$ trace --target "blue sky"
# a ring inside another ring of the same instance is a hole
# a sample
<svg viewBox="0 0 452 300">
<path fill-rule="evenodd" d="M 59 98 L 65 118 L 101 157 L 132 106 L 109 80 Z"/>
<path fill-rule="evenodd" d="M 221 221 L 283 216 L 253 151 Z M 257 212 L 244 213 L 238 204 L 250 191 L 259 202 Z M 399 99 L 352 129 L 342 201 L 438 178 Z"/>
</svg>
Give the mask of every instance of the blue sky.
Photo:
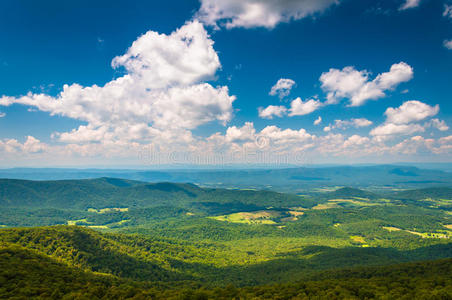
<svg viewBox="0 0 452 300">
<path fill-rule="evenodd" d="M 163 164 L 241 164 L 382 163 L 408 161 L 451 161 L 452 143 L 452 104 L 451 99 L 452 41 L 452 2 L 427 0 L 360 1 L 354 0 L 221 1 L 215 0 L 185 1 L 7 1 L 0 2 L 0 157 L 0 166 L 149 166 Z M 278 90 L 277 81 L 286 87 Z M 276 92 L 270 95 L 273 86 Z"/>
</svg>

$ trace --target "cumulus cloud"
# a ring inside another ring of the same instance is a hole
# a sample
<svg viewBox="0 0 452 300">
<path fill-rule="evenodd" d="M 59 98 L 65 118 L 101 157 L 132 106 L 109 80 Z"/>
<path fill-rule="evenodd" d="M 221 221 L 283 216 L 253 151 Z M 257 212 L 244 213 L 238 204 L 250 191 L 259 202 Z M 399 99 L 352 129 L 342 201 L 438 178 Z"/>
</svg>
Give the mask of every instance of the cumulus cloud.
<svg viewBox="0 0 452 300">
<path fill-rule="evenodd" d="M 297 130 L 293 129 L 283 129 L 276 126 L 268 126 L 259 131 L 255 129 L 253 122 L 247 122 L 241 127 L 235 126 L 229 127 L 224 135 L 218 132 L 209 137 L 203 141 L 200 141 L 199 147 L 202 147 L 204 156 L 208 153 L 215 155 L 221 154 L 222 160 L 230 161 L 231 156 L 233 162 L 273 163 L 278 162 L 291 163 L 295 162 L 299 157 L 303 158 L 306 150 L 314 147 L 316 136 L 312 135 L 302 128 Z"/>
<path fill-rule="evenodd" d="M 43 143 L 39 140 L 32 136 L 27 136 L 27 138 L 24 144 L 23 145 L 23 151 L 27 153 L 37 153 L 45 151 L 47 147 L 47 145 Z"/>
<path fill-rule="evenodd" d="M 281 117 L 287 114 L 289 117 L 306 115 L 312 113 L 324 105 L 320 101 L 315 99 L 311 99 L 304 101 L 299 97 L 298 97 L 292 101 L 291 100 L 290 108 L 286 108 L 285 106 L 275 106 L 271 105 L 265 108 L 258 108 L 260 118 L 272 119 L 274 115 L 275 116 Z"/>
<path fill-rule="evenodd" d="M 350 106 L 360 106 L 369 100 L 376 100 L 386 96 L 385 91 L 392 90 L 396 88 L 400 83 L 410 81 L 413 76 L 413 70 L 411 66 L 403 62 L 391 66 L 390 71 L 380 74 L 373 80 L 369 80 L 370 74 L 367 70 L 359 71 L 350 66 L 346 67 L 341 70 L 337 69 L 331 69 L 327 72 L 321 75 L 320 80 L 322 89 L 327 93 L 327 104 L 337 104 L 341 99 L 348 98 Z"/>
<path fill-rule="evenodd" d="M 315 125 L 319 125 L 322 121 L 322 119 L 320 115 L 314 122 L 313 124 Z"/>
<path fill-rule="evenodd" d="M 423 132 L 425 131 L 424 127 L 418 124 L 399 124 L 387 123 L 377 127 L 370 132 L 371 135 L 376 136 L 380 136 L 401 135 L 407 135 L 412 134 L 418 132 Z"/>
<path fill-rule="evenodd" d="M 228 28 L 241 27 L 247 28 L 258 27 L 273 28 L 279 23 L 294 20 L 298 20 L 321 12 L 334 4 L 339 3 L 339 0 L 240 0 L 230 0 L 226 1 L 220 0 L 201 0 L 201 6 L 196 17 L 206 24 L 218 27 L 220 26 Z"/>
<path fill-rule="evenodd" d="M 212 77 L 220 66 L 220 62 L 218 56 L 213 47 L 213 42 L 209 37 L 202 24 L 197 21 L 188 23 L 169 35 L 161 34 L 153 31 L 149 31 L 137 39 L 128 50 L 126 54 L 113 58 L 112 65 L 113 68 L 124 67 L 134 78 L 139 79 L 141 84 L 145 84 L 147 89 L 164 88 L 176 85 L 190 85 Z"/>
<path fill-rule="evenodd" d="M 3 139 L 5 140 L 0 140 L 0 149 L 2 152 L 9 153 L 15 153 L 20 151 L 23 147 L 16 139 Z"/>
<path fill-rule="evenodd" d="M 358 128 L 365 127 L 369 126 L 373 124 L 373 122 L 367 119 L 363 118 L 353 118 L 349 120 L 335 120 L 334 124 L 333 125 L 325 126 L 324 131 L 328 132 L 334 129 L 340 129 L 344 130 L 351 127 Z"/>
<path fill-rule="evenodd" d="M 418 132 L 424 132 L 425 130 L 424 126 L 414 123 L 436 115 L 439 111 L 439 105 L 431 106 L 416 100 L 405 101 L 399 108 L 389 108 L 385 111 L 386 119 L 385 123 L 373 129 L 370 133 L 372 136 L 385 137 L 396 135 L 409 135 Z"/>
<path fill-rule="evenodd" d="M 426 140 L 423 137 L 419 136 L 414 136 L 412 137 L 404 140 L 391 148 L 391 152 L 394 153 L 406 155 L 411 155 L 417 153 L 418 150 L 425 145 Z"/>
<path fill-rule="evenodd" d="M 2 118 L 6 116 L 6 113 L 0 112 L 0 118 Z"/>
<path fill-rule="evenodd" d="M 358 127 L 365 127 L 369 126 L 373 124 L 373 122 L 364 118 L 360 118 L 356 119 L 351 119 L 353 126 Z"/>
<path fill-rule="evenodd" d="M 421 1 L 422 0 L 405 0 L 404 4 L 400 7 L 400 10 L 404 10 L 414 8 L 419 6 Z"/>
<path fill-rule="evenodd" d="M 364 145 L 368 144 L 370 140 L 368 137 L 365 137 L 357 135 L 352 135 L 344 142 L 343 146 L 344 148 L 361 147 Z"/>
<path fill-rule="evenodd" d="M 435 119 L 433 119 L 431 120 L 425 124 L 425 127 L 433 127 L 441 131 L 445 131 L 449 130 L 449 126 L 447 126 L 446 122 L 443 120 Z"/>
<path fill-rule="evenodd" d="M 397 108 L 393 108 L 389 107 L 385 113 L 388 123 L 401 124 L 407 124 L 409 123 L 423 120 L 429 117 L 435 116 L 439 111 L 439 105 L 431 106 L 422 102 L 414 100 L 404 102 L 401 106 Z"/>
<path fill-rule="evenodd" d="M 24 143 L 21 143 L 15 139 L 10 139 L 0 140 L 0 150 L 7 153 L 11 153 L 30 154 L 40 153 L 48 149 L 48 145 L 44 143 L 32 136 L 27 136 L 27 137 Z"/>
<path fill-rule="evenodd" d="M 284 106 L 277 106 L 271 105 L 265 108 L 261 108 L 263 107 L 258 108 L 259 116 L 260 117 L 266 119 L 273 119 L 274 116 L 281 117 L 283 117 L 287 112 L 287 108 Z"/>
<path fill-rule="evenodd" d="M 76 84 L 64 85 L 63 90 L 56 98 L 45 94 L 28 94 L 22 97 L 0 97 L 0 105 L 6 106 L 14 104 L 21 104 L 31 106 L 54 115 L 60 115 L 87 122 L 88 123 L 71 132 L 55 133 L 54 137 L 59 138 L 62 142 L 73 143 L 116 141 L 148 141 L 156 139 L 167 139 L 175 137 L 181 139 L 190 140 L 191 136 L 190 130 L 208 122 L 217 121 L 225 125 L 232 117 L 234 96 L 229 95 L 228 87 L 224 86 L 215 87 L 203 81 L 213 77 L 220 66 L 219 58 L 213 47 L 213 42 L 200 22 L 194 21 L 186 24 L 179 29 L 168 35 L 150 31 L 138 38 L 124 55 L 114 58 L 111 65 L 115 68 L 123 67 L 127 71 L 125 75 L 109 82 L 103 86 L 94 85 L 86 87 Z"/>
<path fill-rule="evenodd" d="M 315 111 L 320 108 L 323 104 L 318 100 L 314 99 L 310 99 L 305 101 L 302 101 L 300 97 L 297 98 L 291 102 L 291 105 L 289 111 L 289 116 L 300 116 L 309 114 Z"/>
<path fill-rule="evenodd" d="M 260 132 L 260 136 L 267 138 L 272 142 L 278 146 L 286 147 L 289 146 L 294 146 L 294 144 L 306 143 L 306 142 L 311 140 L 315 138 L 314 136 L 310 134 L 304 129 L 295 130 L 291 129 L 287 129 L 283 130 L 275 126 L 267 126 Z M 309 147 L 312 145 L 308 145 Z"/>
<path fill-rule="evenodd" d="M 314 149 L 317 155 L 322 154 L 327 156 L 344 157 L 350 158 L 351 157 L 361 157 L 372 154 L 380 153 L 385 151 L 381 145 L 378 145 L 373 141 L 367 137 L 358 135 L 353 135 L 348 137 L 341 134 L 336 134 L 330 133 L 324 136 L 317 139 L 317 143 Z"/>
<path fill-rule="evenodd" d="M 450 50 L 452 50 L 452 40 L 445 40 L 444 43 L 444 47 Z"/>
<path fill-rule="evenodd" d="M 294 80 L 281 78 L 277 82 L 271 89 L 269 93 L 271 96 L 278 95 L 280 99 L 281 99 L 289 95 L 292 88 L 295 84 L 296 84 Z"/>
<path fill-rule="evenodd" d="M 225 140 L 229 142 L 236 142 L 241 141 L 239 142 L 248 141 L 252 141 L 255 139 L 255 135 L 256 131 L 254 128 L 254 124 L 251 122 L 246 122 L 245 125 L 239 128 L 235 126 L 229 127 L 226 132 L 225 136 Z"/>
</svg>

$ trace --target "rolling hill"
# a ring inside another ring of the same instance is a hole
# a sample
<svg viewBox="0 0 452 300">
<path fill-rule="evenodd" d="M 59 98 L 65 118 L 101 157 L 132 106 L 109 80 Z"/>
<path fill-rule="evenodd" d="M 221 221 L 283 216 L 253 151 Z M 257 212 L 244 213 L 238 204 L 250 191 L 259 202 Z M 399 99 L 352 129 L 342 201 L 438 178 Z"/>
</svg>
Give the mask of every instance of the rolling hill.
<svg viewBox="0 0 452 300">
<path fill-rule="evenodd" d="M 138 238 L 126 235 L 104 235 L 84 228 L 60 226 L 26 229 L 5 229 L 0 231 L 0 298 L 60 298 L 64 296 L 69 298 L 112 299 L 182 299 L 230 299 L 236 297 L 243 299 L 289 299 L 293 297 L 309 298 L 314 296 L 324 300 L 334 295 L 339 298 L 358 299 L 388 296 L 397 298 L 427 295 L 446 299 L 452 295 L 452 259 L 447 259 L 424 262 L 393 264 L 388 260 L 385 266 L 352 268 L 336 264 L 339 257 L 346 264 L 348 259 L 374 259 L 378 257 L 378 249 L 364 250 L 367 254 L 357 249 L 350 252 L 346 249 L 340 251 L 324 248 L 307 248 L 305 253 L 311 256 L 317 252 L 319 256 L 302 268 L 296 260 L 275 260 L 264 264 L 239 267 L 212 268 L 207 265 L 197 264 L 174 260 L 175 257 L 195 255 L 197 249 L 176 242 Z M 321 263 L 335 270 L 309 272 L 306 267 Z M 231 278 L 233 283 L 246 286 L 230 286 L 224 278 Z M 187 273 L 199 275 L 188 278 Z M 274 284 L 279 281 L 284 283 Z"/>
<path fill-rule="evenodd" d="M 79 209 L 85 210 L 89 208 L 99 209 L 109 207 L 148 207 L 168 205 L 178 206 L 186 206 L 194 202 L 214 202 L 221 203 L 240 202 L 244 204 L 252 204 L 260 206 L 273 205 L 283 205 L 298 204 L 301 198 L 297 196 L 268 191 L 209 189 L 203 189 L 193 184 L 173 183 L 149 183 L 110 178 L 101 178 L 97 179 L 48 181 L 36 181 L 9 179 L 0 179 L 0 206 L 5 207 L 21 207 Z M 313 205 L 313 202 L 306 199 L 306 205 Z"/>
</svg>

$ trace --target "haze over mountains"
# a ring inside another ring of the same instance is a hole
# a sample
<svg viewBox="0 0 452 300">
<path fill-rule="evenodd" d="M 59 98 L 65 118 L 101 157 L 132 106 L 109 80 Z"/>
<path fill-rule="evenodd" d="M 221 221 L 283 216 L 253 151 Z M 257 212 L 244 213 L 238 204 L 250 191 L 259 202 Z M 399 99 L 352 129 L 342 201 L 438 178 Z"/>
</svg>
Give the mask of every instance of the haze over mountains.
<svg viewBox="0 0 452 300">
<path fill-rule="evenodd" d="M 452 186 L 452 172 L 430 169 L 421 169 L 416 167 L 389 165 L 378 165 L 376 166 L 359 166 L 309 167 L 278 169 L 225 169 L 221 170 L 213 169 L 191 170 L 187 169 L 179 170 L 132 170 L 110 169 L 46 169 L 20 168 L 0 170 L 0 178 L 40 180 L 83 179 L 106 177 L 118 178 L 149 182 L 168 182 L 191 183 L 211 187 L 273 189 L 279 191 L 297 192 L 312 188 L 329 186 L 333 187 L 342 186 L 364 187 L 369 188 L 373 187 L 382 188 L 386 187 L 399 188 L 417 188 L 437 186 Z"/>
</svg>

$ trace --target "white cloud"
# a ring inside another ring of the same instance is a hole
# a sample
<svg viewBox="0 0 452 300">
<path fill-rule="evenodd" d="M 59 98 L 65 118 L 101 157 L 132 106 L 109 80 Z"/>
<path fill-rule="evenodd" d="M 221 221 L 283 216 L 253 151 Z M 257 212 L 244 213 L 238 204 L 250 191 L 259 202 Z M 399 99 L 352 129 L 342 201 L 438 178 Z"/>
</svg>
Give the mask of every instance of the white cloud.
<svg viewBox="0 0 452 300">
<path fill-rule="evenodd" d="M 260 133 L 260 135 L 268 138 L 277 144 L 283 145 L 287 145 L 291 143 L 303 143 L 314 138 L 314 136 L 308 133 L 305 129 L 301 129 L 297 130 L 287 129 L 283 130 L 275 126 L 266 126 Z"/>
<path fill-rule="evenodd" d="M 246 122 L 244 126 L 240 127 L 235 126 L 229 127 L 225 135 L 217 133 L 200 142 L 199 147 L 203 149 L 203 155 L 220 155 L 222 161 L 230 161 L 231 156 L 234 163 L 247 161 L 248 162 L 269 163 L 295 161 L 301 157 L 302 159 L 306 150 L 314 147 L 316 136 L 310 134 L 304 129 L 295 130 L 293 129 L 282 129 L 276 126 L 268 126 L 259 131 L 255 130 L 253 122 Z"/>
<path fill-rule="evenodd" d="M 452 144 L 452 135 L 449 136 L 440 138 L 438 142 L 441 144 Z"/>
<path fill-rule="evenodd" d="M 310 99 L 306 101 L 302 101 L 300 97 L 297 98 L 291 102 L 291 105 L 289 111 L 289 116 L 298 116 L 310 114 L 318 109 L 323 105 L 319 100 L 311 99 Z"/>
<path fill-rule="evenodd" d="M 322 89 L 328 92 L 327 98 L 329 104 L 338 103 L 341 98 L 351 98 L 358 94 L 367 81 L 368 79 L 368 75 L 366 71 L 358 71 L 351 67 L 346 67 L 341 70 L 335 69 L 331 69 L 327 72 L 322 74 L 320 78 L 322 85 Z"/>
<path fill-rule="evenodd" d="M 330 133 L 317 139 L 317 144 L 313 149 L 316 155 L 322 154 L 328 157 L 334 156 L 337 157 L 342 157 L 348 159 L 366 156 L 367 155 L 372 154 L 374 155 L 386 151 L 385 145 L 378 145 L 373 141 L 367 137 L 363 136 L 355 135 L 348 137 L 341 134 L 334 134 Z"/>
<path fill-rule="evenodd" d="M 436 115 L 439 111 L 439 105 L 431 106 L 416 100 L 404 102 L 400 107 L 396 108 L 388 108 L 385 113 L 388 123 L 401 124 L 407 124 L 413 122 L 420 121 L 432 116 Z"/>
<path fill-rule="evenodd" d="M 314 122 L 313 124 L 315 125 L 319 125 L 322 121 L 322 119 L 320 115 Z"/>
<path fill-rule="evenodd" d="M 364 137 L 357 135 L 353 135 L 350 137 L 344 142 L 343 147 L 345 148 L 349 148 L 357 146 L 360 147 L 370 142 L 370 140 L 368 137 Z"/>
<path fill-rule="evenodd" d="M 405 0 L 405 2 L 400 8 L 400 10 L 404 10 L 417 7 L 420 5 L 421 0 Z"/>
<path fill-rule="evenodd" d="M 403 135 L 407 135 L 412 134 L 418 132 L 423 132 L 425 131 L 424 127 L 418 124 L 399 124 L 387 123 L 374 128 L 370 133 L 370 135 L 375 136 L 380 136 Z"/>
<path fill-rule="evenodd" d="M 434 119 L 433 119 L 431 120 L 425 124 L 425 127 L 433 127 L 441 131 L 445 131 L 449 130 L 449 125 L 448 127 L 444 120 Z"/>
<path fill-rule="evenodd" d="M 41 153 L 48 149 L 49 146 L 32 136 L 28 136 L 24 143 L 21 143 L 15 139 L 10 139 L 0 140 L 0 152 L 3 151 L 7 153 L 11 153 L 32 154 Z"/>
<path fill-rule="evenodd" d="M 434 141 L 430 139 L 425 139 L 421 136 L 414 136 L 410 138 L 408 138 L 397 144 L 392 147 L 391 147 L 390 151 L 393 153 L 407 155 L 411 155 L 415 154 L 422 148 L 424 148 L 430 146 Z"/>
<path fill-rule="evenodd" d="M 126 54 L 114 58 L 112 62 L 112 67 L 116 68 L 123 67 L 137 80 L 148 88 L 166 88 L 172 86 L 189 85 L 197 83 L 205 79 L 212 78 L 216 71 L 220 66 L 220 62 L 218 56 L 213 47 L 213 42 L 209 37 L 202 24 L 197 21 L 188 23 L 169 35 L 161 34 L 153 31 L 149 31 L 137 39 L 128 50 Z"/>
<path fill-rule="evenodd" d="M 300 116 L 309 114 L 315 111 L 324 105 L 318 100 L 314 99 L 310 99 L 306 101 L 302 101 L 300 96 L 292 101 L 289 110 L 284 106 L 275 106 L 271 105 L 265 108 L 258 108 L 259 116 L 262 118 L 271 119 L 275 116 L 281 117 L 287 114 L 291 117 L 296 116 Z"/>
<path fill-rule="evenodd" d="M 0 112 L 0 118 L 2 118 L 6 116 L 6 113 Z"/>
<path fill-rule="evenodd" d="M 373 122 L 364 118 L 359 118 L 357 119 L 352 119 L 353 125 L 356 127 L 365 127 L 369 126 L 373 124 Z"/>
<path fill-rule="evenodd" d="M 188 23 L 169 35 L 160 34 L 150 31 L 137 39 L 123 56 L 119 56 L 113 59 L 112 66 L 116 68 L 123 66 L 128 74 L 109 82 L 101 87 L 96 85 L 84 87 L 77 84 L 65 85 L 62 92 L 56 97 L 43 94 L 28 94 L 20 98 L 6 97 L 0 98 L 0 105 L 22 104 L 35 107 L 52 115 L 61 115 L 89 123 L 69 132 L 53 134 L 53 136 L 66 143 L 78 143 L 116 141 L 131 141 L 144 142 L 174 139 L 178 142 L 182 139 L 187 141 L 192 138 L 190 130 L 208 122 L 215 121 L 225 124 L 232 118 L 233 112 L 232 104 L 236 97 L 230 96 L 227 86 L 214 87 L 202 81 L 213 77 L 220 64 L 218 56 L 213 47 L 213 43 L 202 24 L 197 21 Z"/>
<path fill-rule="evenodd" d="M 277 106 L 271 105 L 265 108 L 261 108 L 263 107 L 258 108 L 259 116 L 260 117 L 266 119 L 273 119 L 273 116 L 282 117 L 287 113 L 287 108 L 284 106 Z"/>
<path fill-rule="evenodd" d="M 452 18 L 452 5 L 449 5 L 445 4 L 444 7 L 443 16 L 447 18 Z"/>
<path fill-rule="evenodd" d="M 350 101 L 350 106 L 360 106 L 369 100 L 376 100 L 385 97 L 385 91 L 395 89 L 400 83 L 410 81 L 413 76 L 413 68 L 404 62 L 399 63 L 392 65 L 389 72 L 380 74 L 372 81 L 369 80 L 369 74 L 366 70 L 360 71 L 351 66 L 343 68 L 342 70 L 336 69 L 331 69 L 327 72 L 321 75 L 320 80 L 322 84 L 322 88 L 327 94 L 327 104 L 333 104 L 338 103 L 341 99 L 346 98 Z"/>
<path fill-rule="evenodd" d="M 0 150 L 2 150 L 2 152 L 11 153 L 16 153 L 20 151 L 23 147 L 16 139 L 7 139 L 3 140 L 0 140 Z"/>
<path fill-rule="evenodd" d="M 268 94 L 273 96 L 278 94 L 280 99 L 281 99 L 289 95 L 292 88 L 295 84 L 296 84 L 294 80 L 281 78 L 277 82 L 271 89 L 270 93 Z"/>
<path fill-rule="evenodd" d="M 254 124 L 251 122 L 246 122 L 244 126 L 240 128 L 239 128 L 235 126 L 230 127 L 227 129 L 225 137 L 226 141 L 230 142 L 245 141 L 253 141 L 255 138 L 255 134 L 256 132 L 254 128 Z"/>
<path fill-rule="evenodd" d="M 349 120 L 335 120 L 335 121 L 333 125 L 325 126 L 324 131 L 328 132 L 334 129 L 342 129 L 344 130 L 350 127 L 360 128 L 369 126 L 373 124 L 373 122 L 367 119 L 363 118 L 353 118 Z"/>
<path fill-rule="evenodd" d="M 45 151 L 47 147 L 47 145 L 43 143 L 39 140 L 35 138 L 32 136 L 28 136 L 27 139 L 23 145 L 23 151 L 27 153 L 37 153 Z"/>
<path fill-rule="evenodd" d="M 339 0 L 240 0 L 201 0 L 201 5 L 200 9 L 196 15 L 196 17 L 206 24 L 216 26 L 223 26 L 227 28 L 242 27 L 246 28 L 259 27 L 271 28 L 275 27 L 278 23 L 301 19 L 321 12 L 332 5 L 339 3 Z"/>
<path fill-rule="evenodd" d="M 378 137 L 385 137 L 397 135 L 409 135 L 418 132 L 424 132 L 426 127 L 415 123 L 436 115 L 439 111 L 439 105 L 431 106 L 416 100 L 404 102 L 399 108 L 388 108 L 385 113 L 386 117 L 386 122 L 383 124 L 373 129 L 370 133 L 370 135 Z"/>
<path fill-rule="evenodd" d="M 444 47 L 448 48 L 446 49 L 452 50 L 452 40 L 445 40 L 444 43 Z"/>
</svg>

